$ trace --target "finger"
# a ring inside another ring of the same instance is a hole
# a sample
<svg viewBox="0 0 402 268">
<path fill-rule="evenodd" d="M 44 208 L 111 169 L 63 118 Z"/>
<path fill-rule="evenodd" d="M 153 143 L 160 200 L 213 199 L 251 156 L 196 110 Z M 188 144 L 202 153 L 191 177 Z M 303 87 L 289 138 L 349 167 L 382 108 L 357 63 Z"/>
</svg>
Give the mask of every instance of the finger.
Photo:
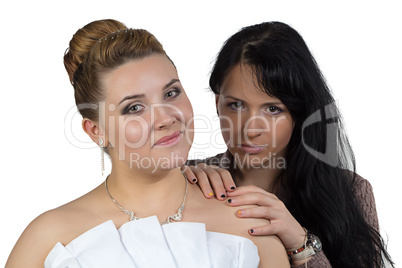
<svg viewBox="0 0 402 268">
<path fill-rule="evenodd" d="M 206 198 L 212 198 L 214 195 L 213 191 L 211 186 L 207 175 L 204 170 L 195 168 L 193 167 L 189 167 L 193 170 L 192 171 L 197 179 L 199 187 L 200 187 L 203 193 Z"/>
<path fill-rule="evenodd" d="M 241 218 L 262 218 L 270 220 L 274 220 L 281 216 L 280 212 L 276 209 L 272 208 L 263 206 L 264 207 L 256 206 L 255 207 L 249 208 L 244 208 L 237 210 L 236 215 Z"/>
<path fill-rule="evenodd" d="M 237 189 L 233 191 L 229 193 L 228 192 L 228 196 L 237 196 L 246 194 L 251 193 L 263 193 L 269 195 L 274 195 L 270 193 L 259 187 L 253 185 L 249 185 L 247 186 L 242 186 L 235 188 Z"/>
<path fill-rule="evenodd" d="M 238 196 L 234 196 L 236 197 L 229 196 L 229 192 L 228 194 L 229 198 L 228 197 L 228 202 L 230 206 L 252 205 L 266 206 L 273 207 L 284 207 L 283 202 L 276 198 L 271 195 L 268 195 L 264 193 L 251 193 L 245 194 Z"/>
<path fill-rule="evenodd" d="M 224 186 L 221 174 L 218 171 L 219 168 L 217 166 L 213 166 L 202 164 L 200 166 L 204 171 L 206 173 L 210 183 L 215 193 L 216 197 L 220 200 L 222 200 L 226 198 L 226 190 Z"/>
<path fill-rule="evenodd" d="M 183 165 L 181 168 L 181 170 L 183 174 L 187 179 L 190 183 L 197 183 L 197 180 L 195 175 L 192 171 L 190 167 L 186 165 Z"/>
<path fill-rule="evenodd" d="M 217 171 L 220 175 L 223 182 L 224 186 L 226 190 L 226 192 L 230 192 L 235 190 L 236 188 L 236 186 L 232 177 L 232 176 L 229 171 L 221 168 L 217 168 Z"/>
<path fill-rule="evenodd" d="M 249 234 L 254 236 L 271 235 L 276 235 L 278 232 L 279 231 L 278 226 L 280 224 L 273 223 L 265 225 L 253 227 L 248 230 Z"/>
<path fill-rule="evenodd" d="M 302 241 L 305 241 L 306 234 L 304 230 L 302 230 L 302 232 L 298 234 L 281 235 L 282 229 L 281 223 L 277 222 L 275 223 L 268 224 L 266 225 L 253 227 L 248 230 L 248 233 L 253 236 L 276 235 L 277 235 L 282 242 L 285 248 L 287 249 L 291 249 L 296 248 L 305 243 Z"/>
</svg>

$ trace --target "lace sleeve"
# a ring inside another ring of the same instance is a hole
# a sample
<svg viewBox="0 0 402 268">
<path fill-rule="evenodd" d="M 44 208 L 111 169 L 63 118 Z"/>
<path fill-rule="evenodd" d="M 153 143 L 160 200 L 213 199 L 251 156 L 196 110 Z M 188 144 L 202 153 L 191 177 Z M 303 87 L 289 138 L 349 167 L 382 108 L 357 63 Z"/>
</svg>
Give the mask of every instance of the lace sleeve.
<svg viewBox="0 0 402 268">
<path fill-rule="evenodd" d="M 356 180 L 354 186 L 356 201 L 360 206 L 363 216 L 367 223 L 379 231 L 379 227 L 377 214 L 372 185 L 365 179 L 358 175 L 356 175 Z M 323 268 L 332 267 L 328 260 L 323 251 L 321 251 L 307 262 L 304 264 L 291 267 L 302 268 L 308 267 L 311 268 Z"/>
<path fill-rule="evenodd" d="M 356 174 L 355 192 L 356 196 L 356 200 L 360 206 L 361 210 L 362 210 L 363 216 L 367 223 L 378 231 L 379 231 L 379 226 L 376 208 L 375 200 L 372 186 L 367 180 L 363 178 Z"/>
</svg>

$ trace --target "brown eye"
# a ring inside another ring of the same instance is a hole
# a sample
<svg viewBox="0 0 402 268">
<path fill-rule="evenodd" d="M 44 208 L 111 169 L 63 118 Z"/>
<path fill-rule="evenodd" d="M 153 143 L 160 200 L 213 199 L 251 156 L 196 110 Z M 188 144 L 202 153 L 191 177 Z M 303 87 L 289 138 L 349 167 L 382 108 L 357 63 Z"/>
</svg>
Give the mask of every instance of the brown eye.
<svg viewBox="0 0 402 268">
<path fill-rule="evenodd" d="M 273 106 L 269 106 L 267 109 L 268 112 L 273 115 L 276 115 L 282 112 L 282 109 L 278 108 L 280 107 Z"/>
<path fill-rule="evenodd" d="M 165 94 L 165 98 L 173 98 L 177 97 L 180 93 L 180 90 L 178 89 L 173 89 L 175 90 L 171 90 L 166 93 Z"/>
</svg>

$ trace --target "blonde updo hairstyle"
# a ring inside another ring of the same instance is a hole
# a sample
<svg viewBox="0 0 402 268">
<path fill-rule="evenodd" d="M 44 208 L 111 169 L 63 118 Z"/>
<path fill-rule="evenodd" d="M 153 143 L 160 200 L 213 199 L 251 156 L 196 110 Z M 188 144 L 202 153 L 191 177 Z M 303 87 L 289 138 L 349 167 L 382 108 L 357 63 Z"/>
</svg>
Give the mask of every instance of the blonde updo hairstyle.
<svg viewBox="0 0 402 268">
<path fill-rule="evenodd" d="M 139 60 L 156 53 L 162 54 L 167 56 L 161 44 L 152 34 L 145 30 L 139 29 L 129 29 L 121 22 L 109 19 L 105 20 L 93 21 L 77 31 L 74 35 L 64 56 L 64 64 L 69 77 L 70 81 L 74 88 L 76 104 L 81 115 L 95 122 L 99 122 L 99 104 L 104 98 L 104 91 L 102 87 L 101 79 L 102 75 L 111 71 L 125 63 L 132 60 Z"/>
</svg>

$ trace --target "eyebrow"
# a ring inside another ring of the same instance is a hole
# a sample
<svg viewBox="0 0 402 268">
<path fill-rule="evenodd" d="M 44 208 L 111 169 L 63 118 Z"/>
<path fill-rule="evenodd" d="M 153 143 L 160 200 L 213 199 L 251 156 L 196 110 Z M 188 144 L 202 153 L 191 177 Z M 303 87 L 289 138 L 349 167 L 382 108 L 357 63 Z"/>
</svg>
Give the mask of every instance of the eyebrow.
<svg viewBox="0 0 402 268">
<path fill-rule="evenodd" d="M 127 100 L 139 98 L 144 98 L 145 96 L 145 94 L 135 94 L 137 95 L 132 95 L 124 97 L 119 103 L 119 105 L 123 102 Z M 168 88 L 172 85 L 177 82 L 181 82 L 180 81 L 179 79 L 173 79 L 165 85 L 162 89 L 163 90 L 164 90 Z"/>
<path fill-rule="evenodd" d="M 283 105 L 283 103 L 279 102 L 268 102 L 266 103 L 262 104 L 264 105 Z M 237 101 L 241 101 L 244 102 L 244 100 L 234 97 L 230 95 L 228 95 L 224 98 L 231 98 Z"/>
</svg>

